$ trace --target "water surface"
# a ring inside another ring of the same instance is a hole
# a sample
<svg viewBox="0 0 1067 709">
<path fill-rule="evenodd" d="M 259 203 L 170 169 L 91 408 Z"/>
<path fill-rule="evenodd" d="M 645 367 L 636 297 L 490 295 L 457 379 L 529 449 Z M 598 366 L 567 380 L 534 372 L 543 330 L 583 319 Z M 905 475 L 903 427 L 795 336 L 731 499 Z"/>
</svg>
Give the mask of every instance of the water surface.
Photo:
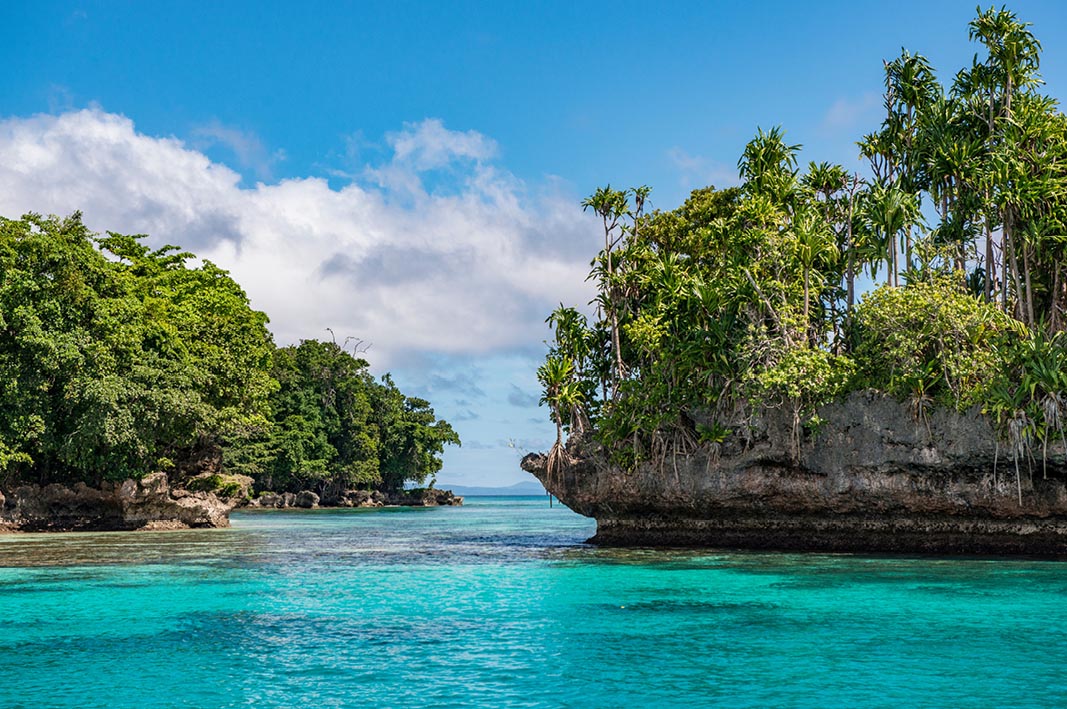
<svg viewBox="0 0 1067 709">
<path fill-rule="evenodd" d="M 542 498 L 470 498 L 463 508 L 247 512 L 235 514 L 231 530 L 0 536 L 0 707 L 338 707 L 975 706 L 1063 706 L 1067 700 L 1067 563 L 1014 560 L 977 560 L 696 551 L 601 550 L 583 545 L 594 523 Z"/>
</svg>

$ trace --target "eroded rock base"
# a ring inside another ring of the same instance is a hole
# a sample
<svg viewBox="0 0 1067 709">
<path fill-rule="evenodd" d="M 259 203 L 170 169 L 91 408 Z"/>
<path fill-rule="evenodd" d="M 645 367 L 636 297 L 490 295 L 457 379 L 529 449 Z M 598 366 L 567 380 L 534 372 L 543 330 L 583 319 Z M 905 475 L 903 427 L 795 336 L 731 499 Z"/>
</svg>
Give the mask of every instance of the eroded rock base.
<svg viewBox="0 0 1067 709">
<path fill-rule="evenodd" d="M 796 515 L 785 518 L 741 517 L 705 519 L 646 517 L 622 519 L 598 518 L 597 533 L 588 542 L 609 547 L 687 547 L 795 551 L 904 553 L 956 555 L 1004 555 L 1067 558 L 1067 519 L 1021 520 L 963 519 L 943 516 L 889 517 L 843 515 L 830 518 Z"/>
</svg>

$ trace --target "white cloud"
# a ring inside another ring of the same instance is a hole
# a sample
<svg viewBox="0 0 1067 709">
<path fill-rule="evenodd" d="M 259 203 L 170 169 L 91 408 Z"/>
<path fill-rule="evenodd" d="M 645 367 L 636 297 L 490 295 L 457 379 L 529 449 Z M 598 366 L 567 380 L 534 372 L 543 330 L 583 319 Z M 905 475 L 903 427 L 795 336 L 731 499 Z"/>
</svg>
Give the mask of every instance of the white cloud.
<svg viewBox="0 0 1067 709">
<path fill-rule="evenodd" d="M 325 327 L 374 343 L 367 357 L 380 367 L 402 352 L 438 352 L 464 355 L 538 348 L 544 332 L 543 318 L 560 302 L 584 304 L 591 297 L 585 275 L 597 244 L 596 225 L 577 206 L 576 199 L 550 184 L 534 191 L 508 172 L 493 165 L 497 144 L 479 133 L 450 131 L 437 119 L 409 125 L 386 138 L 394 154 L 386 163 L 363 168 L 372 181 L 333 188 L 323 178 L 307 177 L 243 188 L 239 174 L 173 137 L 152 137 L 137 132 L 131 119 L 97 109 L 0 121 L 0 215 L 15 217 L 29 211 L 64 215 L 81 209 L 91 229 L 151 234 L 151 244 L 176 243 L 230 270 L 249 293 L 254 306 L 269 313 L 279 343 L 324 336 Z"/>
<path fill-rule="evenodd" d="M 240 167 L 251 168 L 260 179 L 267 179 L 271 178 L 273 165 L 277 162 L 285 159 L 285 152 L 280 150 L 270 153 L 256 134 L 225 125 L 216 119 L 206 124 L 198 126 L 193 130 L 194 148 L 201 149 L 214 145 L 222 145 L 231 151 Z"/>
<path fill-rule="evenodd" d="M 403 130 L 387 135 L 387 141 L 394 151 L 396 161 L 412 165 L 419 170 L 442 167 L 458 158 L 465 158 L 481 162 L 495 157 L 497 153 L 497 145 L 493 140 L 475 131 L 460 132 L 448 130 L 440 119 L 428 119 L 418 123 L 407 123 Z"/>
<path fill-rule="evenodd" d="M 854 98 L 843 97 L 838 99 L 830 106 L 821 123 L 822 130 L 838 132 L 856 128 L 872 120 L 881 104 L 882 100 L 879 95 L 870 92 Z"/>
<path fill-rule="evenodd" d="M 667 157 L 677 170 L 679 175 L 679 186 L 688 190 L 708 186 L 715 186 L 719 189 L 739 185 L 739 179 L 736 167 L 726 165 L 698 155 L 692 155 L 676 145 L 667 151 Z"/>
</svg>

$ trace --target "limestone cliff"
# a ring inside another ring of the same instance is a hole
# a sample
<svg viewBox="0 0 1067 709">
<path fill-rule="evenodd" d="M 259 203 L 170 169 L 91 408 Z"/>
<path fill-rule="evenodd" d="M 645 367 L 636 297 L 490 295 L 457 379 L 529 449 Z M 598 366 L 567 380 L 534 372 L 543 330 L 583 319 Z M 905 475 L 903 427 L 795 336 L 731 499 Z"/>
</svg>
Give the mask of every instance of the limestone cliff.
<svg viewBox="0 0 1067 709">
<path fill-rule="evenodd" d="M 536 476 L 552 494 L 579 513 L 596 518 L 599 527 L 591 542 L 608 545 L 670 545 L 844 551 L 885 551 L 945 553 L 1067 555 L 1067 467 L 1062 446 L 1048 446 L 1047 479 L 1038 447 L 1032 460 L 1019 460 L 1019 479 L 1010 452 L 999 446 L 989 421 L 977 413 L 963 414 L 941 409 L 923 411 L 876 393 L 857 391 L 842 401 L 825 407 L 818 413 L 826 422 L 794 451 L 791 415 L 770 409 L 736 430 L 719 449 L 709 446 L 624 471 L 612 467 L 594 443 L 568 441 L 569 460 L 550 474 L 545 454 L 529 454 L 521 466 Z"/>
</svg>

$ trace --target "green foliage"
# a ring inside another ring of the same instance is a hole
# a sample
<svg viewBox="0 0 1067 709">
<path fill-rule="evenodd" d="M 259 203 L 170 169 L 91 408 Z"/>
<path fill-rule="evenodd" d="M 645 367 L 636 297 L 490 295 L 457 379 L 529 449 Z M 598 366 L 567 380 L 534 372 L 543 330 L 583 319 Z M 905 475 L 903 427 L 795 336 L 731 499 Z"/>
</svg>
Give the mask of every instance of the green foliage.
<svg viewBox="0 0 1067 709">
<path fill-rule="evenodd" d="M 272 345 L 264 314 L 252 310 L 243 292 L 223 271 L 209 263 L 193 268 L 186 266 L 187 254 L 175 254 L 171 248 L 151 252 L 134 237 L 112 235 L 100 240 L 100 246 L 118 260 L 107 259 L 95 246 L 93 237 L 76 214 L 65 220 L 28 215 L 19 221 L 0 219 L 0 344 L 0 472 L 10 479 L 96 482 L 140 476 L 168 460 L 184 461 L 217 455 L 226 429 L 266 417 L 268 394 L 274 384 L 269 372 Z"/>
<path fill-rule="evenodd" d="M 813 415 L 817 407 L 828 403 L 842 393 L 851 382 L 855 371 L 855 365 L 850 357 L 831 353 L 823 349 L 802 347 L 788 350 L 776 363 L 754 374 L 751 389 L 751 398 L 772 406 L 789 404 L 802 414 Z"/>
<path fill-rule="evenodd" d="M 854 356 L 860 364 L 858 385 L 880 390 L 903 399 L 910 397 L 929 397 L 936 403 L 961 410 L 985 402 L 991 384 L 1008 364 L 1005 347 L 1019 334 L 1017 324 L 993 306 L 982 302 L 960 288 L 959 283 L 947 277 L 911 284 L 903 288 L 881 287 L 867 295 L 856 311 Z"/>
<path fill-rule="evenodd" d="M 152 252 L 138 237 L 114 234 L 95 239 L 76 214 L 65 220 L 29 215 L 20 220 L 0 219 L 0 482 L 89 482 L 135 477 L 162 469 L 182 479 L 205 469 L 253 476 L 260 488 L 338 490 L 351 486 L 403 487 L 408 481 L 420 484 L 440 470 L 442 446 L 460 441 L 447 422 L 437 420 L 427 401 L 403 396 L 388 377 L 381 383 L 371 378 L 365 361 L 354 357 L 335 344 L 312 341 L 276 350 L 266 326 L 267 316 L 252 309 L 243 290 L 221 269 L 207 261 L 191 267 L 191 255 L 169 246 Z M 225 478 L 196 482 L 227 493 Z"/>
<path fill-rule="evenodd" d="M 324 495 L 335 495 L 346 489 L 363 488 L 398 490 L 410 483 L 421 485 L 436 475 L 441 466 L 440 455 L 445 444 L 459 444 L 458 436 L 447 422 L 437 419 L 428 401 L 403 395 L 387 374 L 379 383 L 370 375 L 367 362 L 349 353 L 335 343 L 306 340 L 297 345 L 276 350 L 273 373 L 279 384 L 270 401 L 272 412 L 271 425 L 256 437 L 243 440 L 237 450 L 249 458 L 248 449 L 260 452 L 259 472 L 255 474 L 258 488 L 285 491 L 313 489 Z"/>
<path fill-rule="evenodd" d="M 241 496 L 245 491 L 245 485 L 239 480 L 227 475 L 214 474 L 195 478 L 186 483 L 186 488 L 193 491 L 213 492 L 222 497 L 231 498 Z"/>
<path fill-rule="evenodd" d="M 271 442 L 275 455 L 262 479 L 263 486 L 274 489 L 318 489 L 321 493 L 332 487 L 336 490 L 379 483 L 379 436 L 372 419 L 371 393 L 374 383 L 365 360 L 355 358 L 336 344 L 311 340 L 302 342 L 299 346 L 279 349 L 275 355 L 274 374 L 280 385 L 271 401 L 275 425 Z"/>
<path fill-rule="evenodd" d="M 429 402 L 421 398 L 404 396 L 397 388 L 388 374 L 371 390 L 373 416 L 380 435 L 380 464 L 381 486 L 386 489 L 397 490 L 410 481 L 421 487 L 429 479 L 431 488 L 442 465 L 440 456 L 445 445 L 461 445 L 460 438 L 447 422 L 437 419 Z"/>
</svg>

